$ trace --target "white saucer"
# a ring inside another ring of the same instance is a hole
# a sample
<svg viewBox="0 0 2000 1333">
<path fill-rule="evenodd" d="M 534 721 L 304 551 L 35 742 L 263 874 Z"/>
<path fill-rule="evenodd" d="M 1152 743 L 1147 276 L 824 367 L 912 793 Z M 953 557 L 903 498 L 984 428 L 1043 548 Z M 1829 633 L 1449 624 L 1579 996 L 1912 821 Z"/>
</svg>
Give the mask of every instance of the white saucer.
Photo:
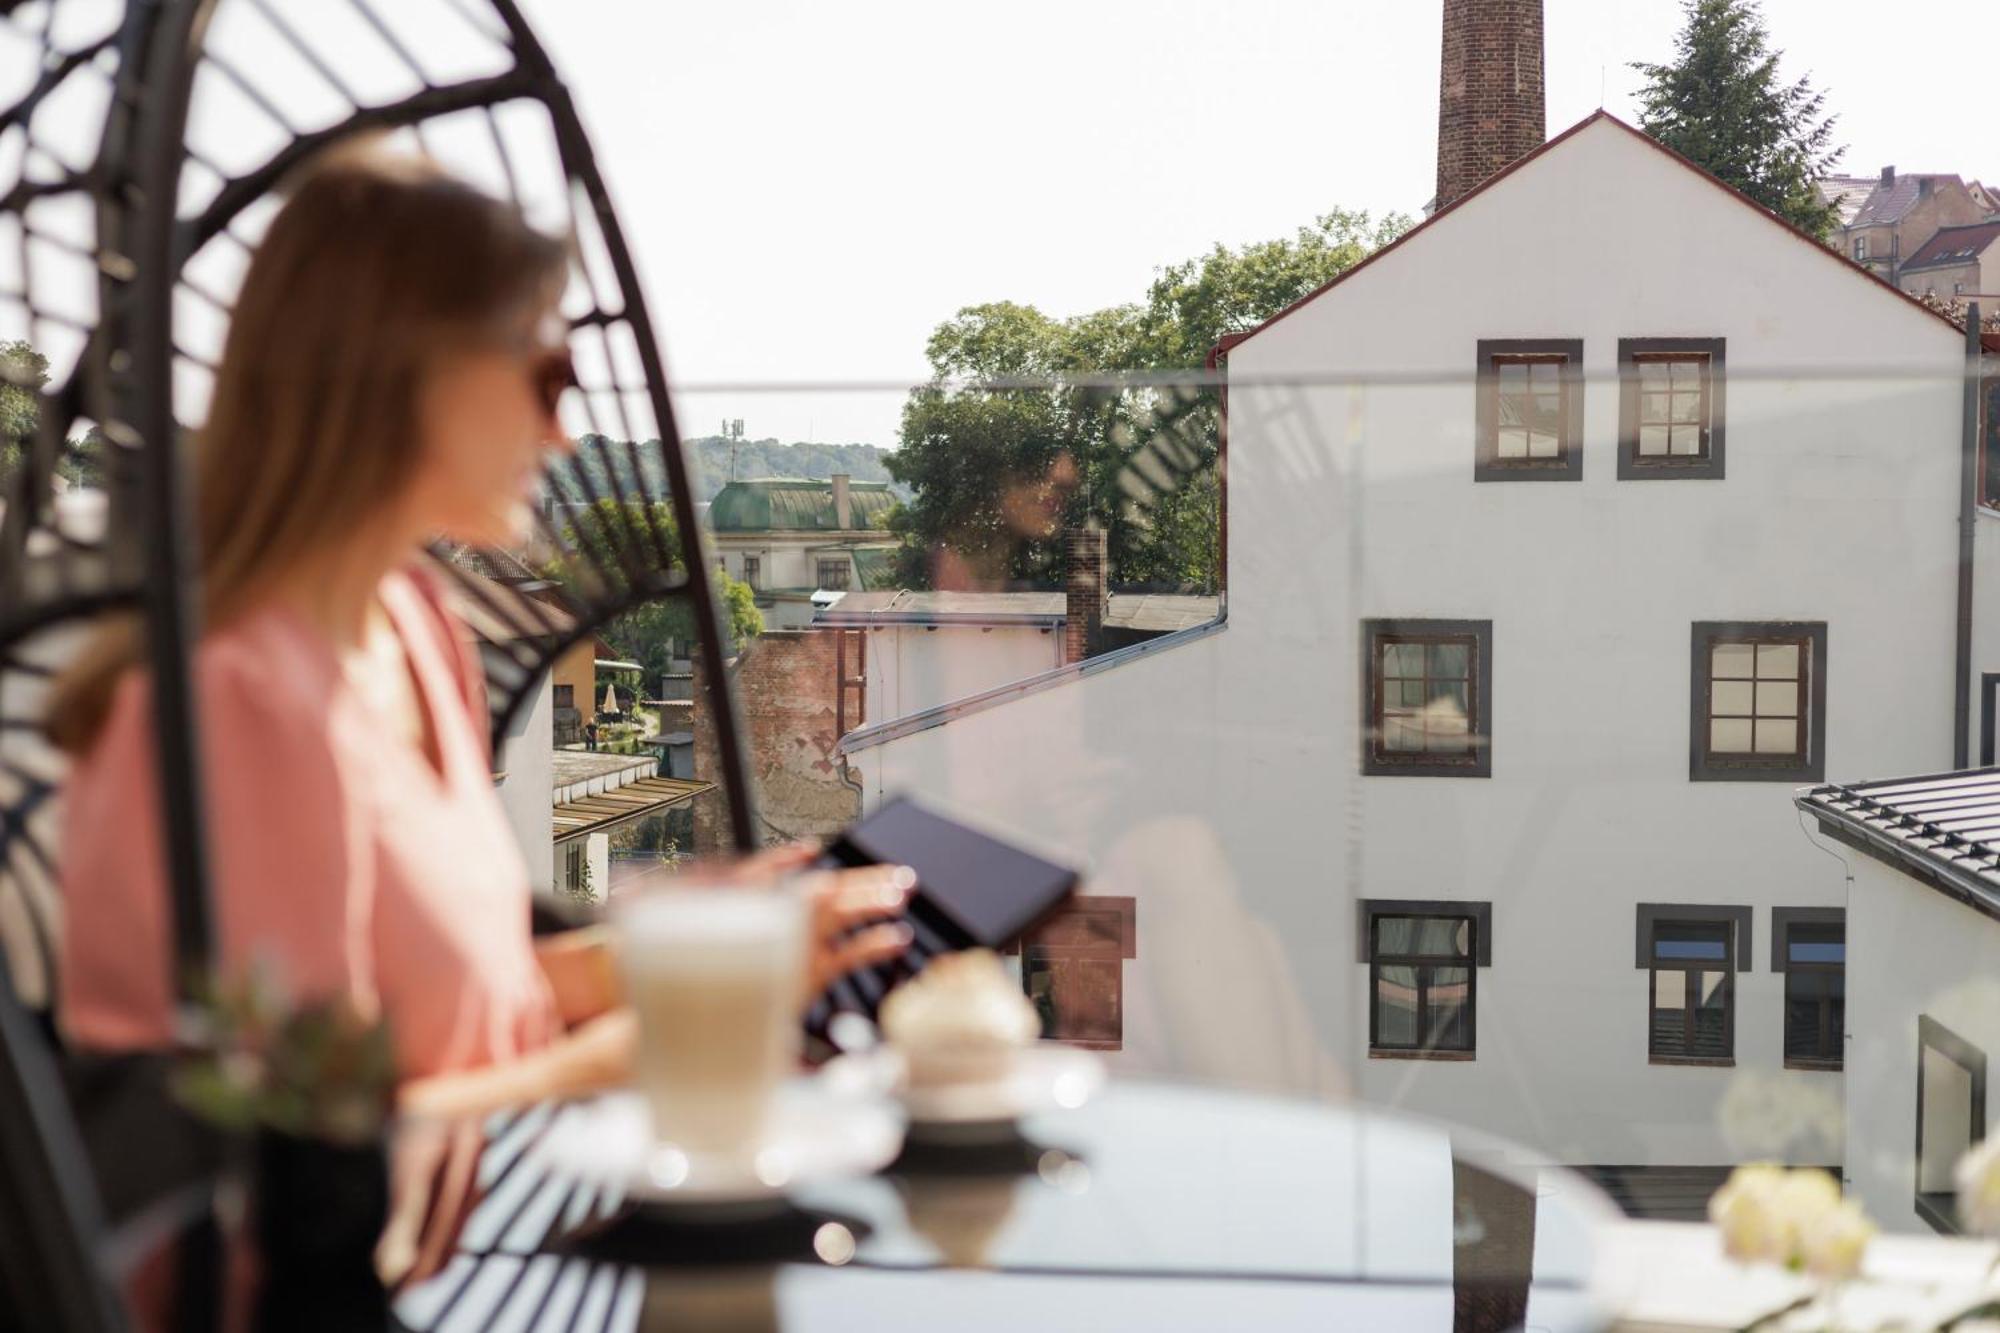
<svg viewBox="0 0 2000 1333">
<path fill-rule="evenodd" d="M 724 1154 L 691 1153 L 653 1138 L 648 1108 L 637 1091 L 612 1092 L 571 1109 L 545 1135 L 542 1148 L 551 1167 L 622 1190 L 627 1199 L 703 1207 L 777 1200 L 795 1187 L 831 1179 L 872 1173 L 896 1158 L 903 1138 L 902 1119 L 893 1102 L 815 1077 L 789 1080 L 781 1090 L 762 1141 L 739 1152 Z"/>
<path fill-rule="evenodd" d="M 891 1051 L 839 1057 L 825 1066 L 824 1076 L 841 1080 L 845 1085 L 892 1087 L 907 1113 L 913 1134 L 922 1131 L 924 1137 L 937 1137 L 936 1131 L 950 1127 L 1009 1126 L 1024 1116 L 1081 1108 L 1106 1080 L 1103 1061 L 1091 1051 L 1042 1042 L 1022 1050 L 1007 1075 L 990 1081 L 923 1087 L 908 1086 L 901 1059 Z"/>
</svg>

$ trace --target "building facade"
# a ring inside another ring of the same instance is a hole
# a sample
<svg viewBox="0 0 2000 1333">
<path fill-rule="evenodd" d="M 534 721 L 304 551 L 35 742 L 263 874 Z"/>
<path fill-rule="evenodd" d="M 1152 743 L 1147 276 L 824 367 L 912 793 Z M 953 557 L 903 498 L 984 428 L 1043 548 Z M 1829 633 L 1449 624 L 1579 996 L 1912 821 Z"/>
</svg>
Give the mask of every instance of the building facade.
<svg viewBox="0 0 2000 1333">
<path fill-rule="evenodd" d="M 1125 1065 L 1313 1093 L 1351 1086 L 1370 1099 L 1473 1124 L 1580 1164 L 1711 1165 L 1769 1153 L 1839 1163 L 1839 1128 L 1773 1145 L 1742 1108 L 1774 1095 L 1838 1108 L 1838 1063 L 1786 1057 L 1784 977 L 1767 960 L 1773 914 L 1842 906 L 1839 869 L 1786 822 L 1793 788 L 1830 771 L 1930 771 L 1950 765 L 1964 335 L 1614 118 L 1598 113 L 1228 349 L 1226 619 L 1050 673 L 923 729 L 872 726 L 842 742 L 871 804 L 906 790 L 1091 868 L 1091 892 L 1134 898 L 1139 910 L 1125 1005 Z"/>
<path fill-rule="evenodd" d="M 1939 229 L 1902 266 L 1899 283 L 1908 294 L 1981 302 L 1991 311 L 2000 300 L 2000 220 Z"/>
<path fill-rule="evenodd" d="M 798 629 L 811 622 L 814 593 L 889 587 L 896 544 L 882 523 L 896 499 L 886 483 L 855 483 L 843 474 L 827 480 L 769 479 L 727 482 L 709 508 L 710 533 L 721 570 L 751 586 L 769 629 Z"/>
<path fill-rule="evenodd" d="M 1987 219 L 1986 211 L 1957 174 L 1898 173 L 1892 165 L 1883 169 L 1876 185 L 1851 218 L 1835 233 L 1834 240 L 1843 254 L 1891 284 L 1901 286 L 1904 265 L 1942 227 L 1975 224 Z"/>
</svg>

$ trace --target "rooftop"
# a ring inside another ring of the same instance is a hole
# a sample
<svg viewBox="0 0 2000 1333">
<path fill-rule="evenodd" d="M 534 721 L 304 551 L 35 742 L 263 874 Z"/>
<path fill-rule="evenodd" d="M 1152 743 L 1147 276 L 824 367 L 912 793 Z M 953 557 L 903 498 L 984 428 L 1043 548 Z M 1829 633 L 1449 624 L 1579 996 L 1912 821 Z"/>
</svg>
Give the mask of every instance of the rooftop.
<svg viewBox="0 0 2000 1333">
<path fill-rule="evenodd" d="M 1844 227 L 1851 225 L 1853 218 L 1879 181 L 1877 176 L 1857 176 L 1836 175 L 1823 178 L 1815 184 L 1822 199 L 1834 205 L 1837 210 L 1837 225 Z"/>
<path fill-rule="evenodd" d="M 766 531 L 843 531 L 837 526 L 832 481 L 777 478 L 729 482 L 716 494 L 709 511 L 710 527 L 716 532 Z M 886 482 L 850 482 L 850 528 L 844 530 L 882 530 L 882 518 L 898 502 Z"/>
<path fill-rule="evenodd" d="M 2000 767 L 1814 788 L 1797 797 L 1798 807 L 1817 818 L 1824 833 L 1905 871 L 1980 912 L 2000 920 Z"/>
<path fill-rule="evenodd" d="M 1941 173 L 1896 174 L 1886 185 L 1880 182 L 1855 214 L 1849 226 L 1893 225 L 1907 215 L 1923 195 L 1926 182 L 1934 189 L 1939 182 L 1952 182 L 1963 186 L 1961 178 L 1955 174 Z"/>
<path fill-rule="evenodd" d="M 1062 624 L 1067 620 L 1067 598 L 1060 591 L 995 592 L 938 592 L 906 590 L 849 593 L 814 618 L 816 626 L 852 626 L 867 624 L 1016 624 L 1046 626 Z M 1207 622 L 1218 615 L 1219 601 L 1214 596 L 1112 592 L 1104 623 L 1108 627 L 1147 632 L 1169 632 Z"/>
<path fill-rule="evenodd" d="M 1916 250 L 1902 266 L 1904 272 L 1922 268 L 1962 264 L 1979 256 L 2000 236 L 2000 220 L 1973 224 L 1944 227 Z"/>
</svg>

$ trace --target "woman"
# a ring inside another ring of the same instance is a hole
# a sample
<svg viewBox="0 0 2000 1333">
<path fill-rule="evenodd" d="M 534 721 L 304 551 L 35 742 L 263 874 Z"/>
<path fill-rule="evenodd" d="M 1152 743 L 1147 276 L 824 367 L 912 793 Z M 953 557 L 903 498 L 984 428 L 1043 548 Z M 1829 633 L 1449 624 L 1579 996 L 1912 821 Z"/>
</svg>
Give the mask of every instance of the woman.
<svg viewBox="0 0 2000 1333">
<path fill-rule="evenodd" d="M 393 1275 L 412 1269 L 425 1186 L 446 1157 L 436 1125 L 515 1102 L 619 1081 L 628 1073 L 634 1028 L 615 1003 L 601 944 L 587 939 L 532 940 L 528 876 L 492 787 L 479 673 L 466 633 L 447 610 L 422 554 L 434 538 L 504 546 L 527 536 L 532 496 L 547 453 L 565 449 L 555 409 L 572 376 L 558 303 L 569 253 L 508 208 L 423 162 L 367 145 L 330 154 L 298 180 L 247 270 L 197 450 L 199 552 L 206 625 L 195 666 L 220 967 L 272 966 L 296 998 L 340 995 L 389 1021 L 404 1082 L 398 1106 L 427 1131 L 398 1146 L 399 1204 L 384 1262 Z M 171 1043 L 170 922 L 146 694 L 131 626 L 108 631 L 57 689 L 49 731 L 79 759 L 66 796 L 62 1025 L 78 1047 L 114 1052 Z M 893 955 L 908 942 L 902 926 L 850 929 L 901 904 L 908 872 L 846 874 L 818 891 L 811 986 Z M 798 866 L 807 854 L 793 850 L 767 864 Z"/>
</svg>

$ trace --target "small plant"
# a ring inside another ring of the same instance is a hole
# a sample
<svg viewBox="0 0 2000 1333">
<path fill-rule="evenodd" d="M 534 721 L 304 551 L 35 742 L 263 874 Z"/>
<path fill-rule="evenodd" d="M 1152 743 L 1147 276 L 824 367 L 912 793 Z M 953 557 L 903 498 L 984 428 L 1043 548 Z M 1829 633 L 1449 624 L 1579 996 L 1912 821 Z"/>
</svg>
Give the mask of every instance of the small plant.
<svg viewBox="0 0 2000 1333">
<path fill-rule="evenodd" d="M 392 1112 L 397 1081 L 393 1047 L 386 1022 L 363 1017 L 345 998 L 296 1005 L 263 969 L 253 968 L 236 981 L 217 983 L 204 1004 L 210 1035 L 205 1049 L 184 1062 L 174 1073 L 174 1094 L 196 1115 L 225 1130 L 242 1133 L 264 1128 L 300 1138 L 356 1145 L 379 1139 Z"/>
</svg>

